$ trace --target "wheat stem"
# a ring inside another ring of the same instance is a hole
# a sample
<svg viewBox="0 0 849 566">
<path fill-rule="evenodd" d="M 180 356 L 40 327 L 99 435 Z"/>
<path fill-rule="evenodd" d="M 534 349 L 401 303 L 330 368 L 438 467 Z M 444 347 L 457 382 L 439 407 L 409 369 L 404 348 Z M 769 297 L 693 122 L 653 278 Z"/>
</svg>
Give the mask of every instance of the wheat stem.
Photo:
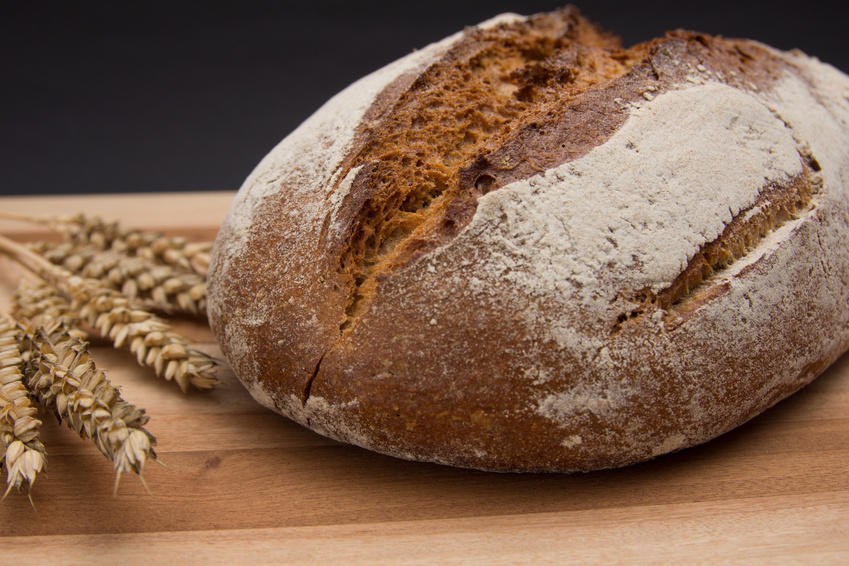
<svg viewBox="0 0 849 566">
<path fill-rule="evenodd" d="M 59 268 L 55 268 L 51 263 L 36 253 L 31 251 L 24 246 L 4 236 L 0 235 L 0 251 L 30 270 L 43 279 L 48 280 L 55 277 L 60 273 Z"/>
<path fill-rule="evenodd" d="M 23 214 L 4 211 L 0 211 L 0 218 L 5 219 L 37 224 L 48 226 L 50 221 L 50 217 L 39 217 Z"/>
</svg>

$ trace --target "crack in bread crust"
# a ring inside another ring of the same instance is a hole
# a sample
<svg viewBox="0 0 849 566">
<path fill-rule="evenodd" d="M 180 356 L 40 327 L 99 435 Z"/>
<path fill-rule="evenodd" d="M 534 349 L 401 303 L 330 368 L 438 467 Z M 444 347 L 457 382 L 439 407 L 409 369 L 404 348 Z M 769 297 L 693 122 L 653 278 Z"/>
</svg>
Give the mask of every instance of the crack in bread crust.
<svg viewBox="0 0 849 566">
<path fill-rule="evenodd" d="M 763 189 L 755 203 L 735 215 L 716 239 L 707 243 L 692 257 L 683 271 L 669 286 L 656 293 L 646 290 L 632 293 L 628 300 L 640 305 L 627 313 L 621 314 L 611 330 L 611 335 L 618 334 L 626 324 L 634 324 L 659 309 L 663 311 L 667 329 L 673 329 L 691 317 L 700 306 L 723 293 L 723 288 L 718 284 L 723 271 L 755 250 L 767 235 L 787 223 L 816 208 L 815 198 L 822 186 L 819 163 L 812 154 L 801 154 L 803 169 L 802 173 L 783 183 L 772 182 Z"/>
</svg>

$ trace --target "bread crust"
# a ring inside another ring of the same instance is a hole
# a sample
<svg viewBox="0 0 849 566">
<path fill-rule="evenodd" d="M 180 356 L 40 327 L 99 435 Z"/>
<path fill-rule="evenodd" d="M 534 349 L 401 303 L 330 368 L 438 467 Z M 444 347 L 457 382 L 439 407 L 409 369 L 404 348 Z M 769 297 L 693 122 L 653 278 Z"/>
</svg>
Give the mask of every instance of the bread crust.
<svg viewBox="0 0 849 566">
<path fill-rule="evenodd" d="M 366 152 L 400 114 L 401 102 L 441 65 L 491 34 L 514 34 L 519 26 L 550 26 L 561 21 L 582 38 L 587 23 L 571 8 L 534 20 L 507 15 L 485 24 L 487 35 L 472 28 L 413 54 L 352 85 L 329 102 L 263 160 L 243 186 L 218 235 L 210 268 L 209 311 L 211 325 L 233 370 L 259 402 L 327 436 L 402 458 L 499 471 L 578 471 L 626 465 L 706 441 L 741 424 L 811 381 L 849 347 L 849 194 L 849 77 L 800 53 L 783 53 L 753 42 L 676 32 L 633 49 L 640 55 L 625 72 L 557 104 L 532 106 L 521 118 L 523 126 L 494 140 L 461 165 L 443 206 L 410 231 L 389 260 L 353 275 L 351 247 L 375 198 L 382 162 Z M 485 190 L 474 190 L 482 177 L 492 180 Z"/>
</svg>

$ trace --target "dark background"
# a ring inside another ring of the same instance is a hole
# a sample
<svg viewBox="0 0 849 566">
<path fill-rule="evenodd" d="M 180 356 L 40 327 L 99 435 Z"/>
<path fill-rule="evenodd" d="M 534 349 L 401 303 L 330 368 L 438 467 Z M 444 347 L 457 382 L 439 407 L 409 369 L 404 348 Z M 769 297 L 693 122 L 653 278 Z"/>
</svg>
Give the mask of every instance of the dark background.
<svg viewBox="0 0 849 566">
<path fill-rule="evenodd" d="M 328 98 L 357 78 L 411 51 L 501 12 L 535 13 L 559 7 L 561 1 L 389 2 L 229 3 L 129 2 L 21 3 L 0 13 L 2 127 L 0 131 L 0 194 L 53 194 L 60 193 L 236 189 L 262 156 Z M 679 27 L 729 36 L 748 37 L 785 49 L 797 47 L 849 72 L 848 12 L 837 3 L 811 2 L 641 2 L 586 1 L 580 6 L 585 16 L 619 34 L 627 46 Z"/>
</svg>

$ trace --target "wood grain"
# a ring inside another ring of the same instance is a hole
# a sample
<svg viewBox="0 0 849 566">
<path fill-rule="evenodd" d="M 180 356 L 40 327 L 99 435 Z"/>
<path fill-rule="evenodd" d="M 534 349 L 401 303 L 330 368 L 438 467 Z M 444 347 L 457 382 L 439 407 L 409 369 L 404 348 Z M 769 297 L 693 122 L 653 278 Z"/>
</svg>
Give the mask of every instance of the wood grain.
<svg viewBox="0 0 849 566">
<path fill-rule="evenodd" d="M 110 464 L 89 444 L 47 418 L 43 435 L 49 451 L 48 475 L 38 480 L 32 497 L 39 512 L 32 511 L 25 497 L 12 495 L 0 507 L 0 549 L 5 563 L 209 563 L 461 564 L 712 563 L 716 562 L 841 564 L 849 562 L 849 356 L 845 356 L 809 387 L 740 428 L 708 444 L 625 469 L 576 475 L 490 474 L 397 460 L 325 439 L 256 405 L 227 369 L 221 371 L 222 386 L 210 393 L 181 394 L 177 388 L 142 371 L 128 354 L 98 345 L 93 353 L 127 398 L 148 410 L 164 468 L 152 464 L 145 474 L 153 494 L 147 494 L 133 477 L 124 477 L 117 497 L 111 497 L 113 476 Z M 5 211 L 48 214 L 87 210 L 134 225 L 211 240 L 233 193 L 188 193 L 180 195 L 153 195 L 1 199 Z M 0 260 L 0 298 L 5 304 L 21 273 L 8 260 Z M 209 353 L 220 354 L 208 330 L 201 323 L 180 323 Z M 0 231 L 22 240 L 46 235 L 34 227 L 3 221 Z"/>
</svg>

